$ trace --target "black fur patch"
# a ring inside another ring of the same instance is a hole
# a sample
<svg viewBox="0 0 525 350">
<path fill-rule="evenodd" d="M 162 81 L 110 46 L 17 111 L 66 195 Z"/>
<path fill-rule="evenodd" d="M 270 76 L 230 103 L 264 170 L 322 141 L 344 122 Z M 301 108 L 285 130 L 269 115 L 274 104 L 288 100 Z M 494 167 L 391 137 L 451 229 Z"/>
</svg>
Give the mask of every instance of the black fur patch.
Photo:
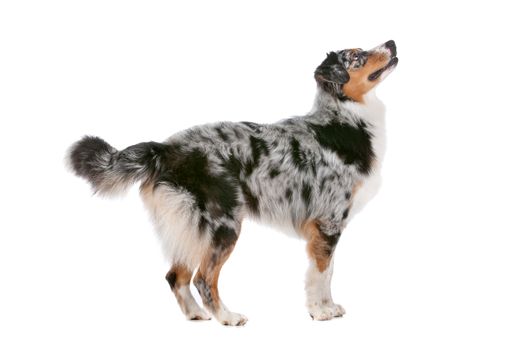
<svg viewBox="0 0 525 350">
<path fill-rule="evenodd" d="M 302 187 L 301 196 L 304 203 L 306 207 L 309 207 L 310 204 L 312 187 L 307 183 L 303 183 Z"/>
<path fill-rule="evenodd" d="M 269 153 L 269 148 L 267 144 L 263 139 L 252 136 L 250 136 L 250 143 L 252 150 L 252 152 L 253 160 L 256 166 L 258 165 L 259 161 L 260 158 L 263 154 L 267 156 Z"/>
<path fill-rule="evenodd" d="M 262 155 L 269 155 L 269 148 L 266 142 L 262 139 L 254 136 L 250 136 L 250 144 L 252 152 L 252 160 L 246 164 L 245 168 L 245 172 L 248 177 L 259 164 L 260 159 Z"/>
<path fill-rule="evenodd" d="M 272 168 L 269 172 L 270 179 L 271 177 L 272 179 L 279 175 L 281 173 L 277 168 Z"/>
<path fill-rule="evenodd" d="M 349 99 L 342 91 L 343 84 L 349 81 L 350 77 L 343 64 L 338 54 L 334 52 L 330 52 L 322 63 L 316 68 L 314 75 L 319 86 L 325 91 L 336 98 L 343 101 Z"/>
<path fill-rule="evenodd" d="M 292 199 L 293 192 L 292 191 L 290 188 L 287 188 L 285 194 L 285 196 L 288 202 L 291 203 Z"/>
<path fill-rule="evenodd" d="M 292 160 L 294 164 L 298 169 L 303 170 L 305 169 L 307 161 L 304 152 L 301 150 L 299 142 L 296 138 L 292 138 L 290 143 L 291 149 Z"/>
<path fill-rule="evenodd" d="M 322 239 L 326 242 L 326 246 L 325 253 L 330 256 L 333 252 L 337 244 L 341 234 L 337 233 L 332 235 L 327 235 L 321 231 L 320 230 Z"/>
<path fill-rule="evenodd" d="M 234 245 L 238 238 L 235 230 L 227 226 L 222 225 L 217 229 L 213 232 L 213 237 L 212 242 L 213 246 L 221 249 L 221 250 L 225 249 Z"/>
<path fill-rule="evenodd" d="M 165 277 L 171 289 L 173 289 L 175 286 L 177 277 L 175 272 L 171 271 L 170 272 L 169 271 Z"/>
<path fill-rule="evenodd" d="M 218 127 L 215 129 L 219 136 L 222 140 L 228 142 L 226 141 L 230 141 L 229 140 L 228 134 L 227 136 L 222 129 L 223 128 Z"/>
<path fill-rule="evenodd" d="M 226 173 L 216 175 L 209 172 L 208 157 L 198 149 L 194 149 L 186 153 L 181 151 L 174 145 L 167 160 L 167 165 L 165 169 L 158 178 L 157 183 L 168 183 L 176 187 L 180 187 L 188 191 L 194 196 L 197 208 L 202 211 L 209 211 L 213 218 L 217 218 L 225 215 L 232 218 L 234 209 L 240 205 L 236 194 L 237 180 L 233 177 Z M 201 221 L 200 227 L 206 224 Z"/>
<path fill-rule="evenodd" d="M 254 195 L 248 186 L 245 182 L 241 182 L 241 187 L 244 197 L 246 203 L 250 211 L 255 214 L 258 214 L 259 210 L 259 202 L 258 198 Z"/>
<path fill-rule="evenodd" d="M 210 224 L 208 220 L 202 215 L 201 215 L 199 219 L 198 228 L 201 233 L 205 232 L 206 227 Z"/>
<path fill-rule="evenodd" d="M 343 220 L 347 218 L 349 213 L 349 209 L 347 207 L 343 213 L 342 218 Z"/>
<path fill-rule="evenodd" d="M 345 191 L 345 199 L 348 200 L 351 198 L 351 193 L 347 191 L 346 193 Z"/>
<path fill-rule="evenodd" d="M 339 56 L 336 52 L 330 52 L 325 59 L 316 69 L 315 73 L 315 77 L 318 82 L 328 82 L 338 84 L 343 84 L 349 81 L 350 77 L 341 60 Z"/>
<path fill-rule="evenodd" d="M 253 122 L 244 121 L 240 123 L 243 124 L 249 127 L 252 131 L 259 132 L 260 132 L 260 129 L 261 125 Z"/>
<path fill-rule="evenodd" d="M 241 171 L 243 171 L 244 170 L 243 165 L 240 160 L 233 156 L 229 156 L 229 158 L 227 159 L 222 158 L 223 160 L 223 164 L 222 164 L 233 177 L 237 180 L 239 179 Z"/>
<path fill-rule="evenodd" d="M 319 192 L 322 193 L 324 190 L 325 184 L 327 180 L 326 176 L 325 178 L 324 176 L 321 180 L 319 188 Z"/>
<path fill-rule="evenodd" d="M 336 153 L 343 162 L 348 165 L 355 165 L 359 171 L 366 174 L 370 173 L 373 160 L 375 156 L 372 146 L 371 133 L 367 130 L 365 122 L 359 121 L 356 126 L 344 123 L 332 121 L 328 124 L 320 125 L 318 124 L 308 123 L 309 128 L 314 132 L 316 139 L 322 147 L 326 148 Z"/>
</svg>

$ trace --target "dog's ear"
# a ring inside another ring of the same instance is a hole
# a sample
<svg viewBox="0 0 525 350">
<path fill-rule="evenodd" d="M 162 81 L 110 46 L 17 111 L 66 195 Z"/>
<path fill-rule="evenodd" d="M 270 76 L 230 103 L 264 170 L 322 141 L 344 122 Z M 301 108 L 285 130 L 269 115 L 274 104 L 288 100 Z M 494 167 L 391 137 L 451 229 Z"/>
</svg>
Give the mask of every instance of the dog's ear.
<svg viewBox="0 0 525 350">
<path fill-rule="evenodd" d="M 315 79 L 319 82 L 326 82 L 340 84 L 345 84 L 350 80 L 350 76 L 342 64 L 339 60 L 338 55 L 334 52 L 328 53 L 326 58 L 317 68 L 314 73 Z"/>
</svg>

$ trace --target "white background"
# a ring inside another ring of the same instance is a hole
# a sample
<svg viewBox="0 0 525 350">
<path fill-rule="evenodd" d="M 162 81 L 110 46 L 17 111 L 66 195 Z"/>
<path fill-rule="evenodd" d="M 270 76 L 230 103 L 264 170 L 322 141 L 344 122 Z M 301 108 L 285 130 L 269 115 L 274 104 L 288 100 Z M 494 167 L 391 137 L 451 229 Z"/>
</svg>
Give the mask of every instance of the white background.
<svg viewBox="0 0 525 350">
<path fill-rule="evenodd" d="M 523 86 L 524 76 L 523 12 L 512 2 L 474 2 L 328 1 L 308 2 L 148 1 L 15 1 L 0 3 L 1 220 L 0 225 L 0 347 L 4 349 L 103 349 L 258 348 L 439 349 L 525 349 L 525 229 L 523 221 L 525 191 Z M 232 310 L 246 314 L 250 320 L 244 328 L 226 328 L 215 322 L 185 322 L 163 276 L 168 268 L 135 187 L 124 199 L 108 200 L 93 197 L 87 184 L 66 171 L 62 163 L 66 148 L 84 134 L 100 135 L 119 149 L 142 141 L 161 140 L 191 125 L 221 120 L 270 122 L 309 111 L 316 90 L 312 72 L 329 50 L 355 47 L 370 48 L 389 39 L 396 39 L 400 62 L 395 72 L 378 88 L 378 95 L 386 103 L 389 141 L 382 191 L 344 232 L 337 250 L 333 288 L 334 300 L 346 307 L 346 317 L 328 322 L 312 322 L 304 306 L 303 280 L 307 262 L 303 243 L 253 223 L 246 223 L 236 249 L 221 274 L 220 288 L 224 301 Z"/>
</svg>

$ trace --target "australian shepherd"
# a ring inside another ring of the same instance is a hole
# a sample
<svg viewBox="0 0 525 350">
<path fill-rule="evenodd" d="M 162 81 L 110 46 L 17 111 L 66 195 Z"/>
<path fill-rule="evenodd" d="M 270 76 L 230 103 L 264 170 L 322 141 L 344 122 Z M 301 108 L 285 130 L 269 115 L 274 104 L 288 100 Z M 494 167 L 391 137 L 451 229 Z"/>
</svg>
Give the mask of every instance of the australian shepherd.
<svg viewBox="0 0 525 350">
<path fill-rule="evenodd" d="M 223 325 L 243 325 L 248 321 L 244 315 L 230 311 L 221 301 L 217 286 L 220 270 L 233 250 L 240 233 L 242 220 L 246 217 L 288 231 L 307 241 L 307 253 L 310 261 L 306 276 L 306 305 L 309 313 L 314 320 L 327 320 L 344 315 L 345 310 L 332 300 L 330 283 L 333 269 L 333 255 L 340 236 L 349 221 L 376 194 L 380 181 L 380 170 L 385 150 L 384 105 L 375 97 L 374 88 L 397 66 L 396 44 L 391 40 L 370 50 L 352 49 L 330 52 L 316 69 L 314 75 L 318 88 L 312 111 L 304 116 L 290 118 L 271 124 L 248 122 L 222 122 L 198 126 L 176 133 L 164 142 L 143 142 L 119 151 L 98 137 L 86 136 L 71 146 L 67 158 L 72 170 L 91 184 L 95 192 L 102 195 L 123 193 L 132 183 L 141 182 L 140 193 L 162 243 L 164 252 L 172 265 L 166 278 L 185 316 L 191 320 L 208 320 L 212 314 Z M 204 309 L 196 301 L 190 291 L 191 279 L 200 295 Z"/>
</svg>

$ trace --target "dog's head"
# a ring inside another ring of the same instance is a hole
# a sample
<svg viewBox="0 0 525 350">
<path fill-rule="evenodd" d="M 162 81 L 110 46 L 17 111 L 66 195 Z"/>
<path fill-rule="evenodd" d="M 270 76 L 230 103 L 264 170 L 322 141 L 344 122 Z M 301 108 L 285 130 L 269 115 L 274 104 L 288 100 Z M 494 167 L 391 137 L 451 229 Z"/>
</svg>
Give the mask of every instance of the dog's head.
<svg viewBox="0 0 525 350">
<path fill-rule="evenodd" d="M 350 49 L 333 52 L 328 53 L 326 58 L 315 71 L 315 78 L 321 88 L 335 97 L 341 100 L 350 100 L 358 102 L 363 102 L 364 95 L 372 89 L 388 75 L 396 66 L 398 62 L 396 46 L 394 41 L 390 40 L 385 43 L 367 51 L 360 49 Z"/>
</svg>

